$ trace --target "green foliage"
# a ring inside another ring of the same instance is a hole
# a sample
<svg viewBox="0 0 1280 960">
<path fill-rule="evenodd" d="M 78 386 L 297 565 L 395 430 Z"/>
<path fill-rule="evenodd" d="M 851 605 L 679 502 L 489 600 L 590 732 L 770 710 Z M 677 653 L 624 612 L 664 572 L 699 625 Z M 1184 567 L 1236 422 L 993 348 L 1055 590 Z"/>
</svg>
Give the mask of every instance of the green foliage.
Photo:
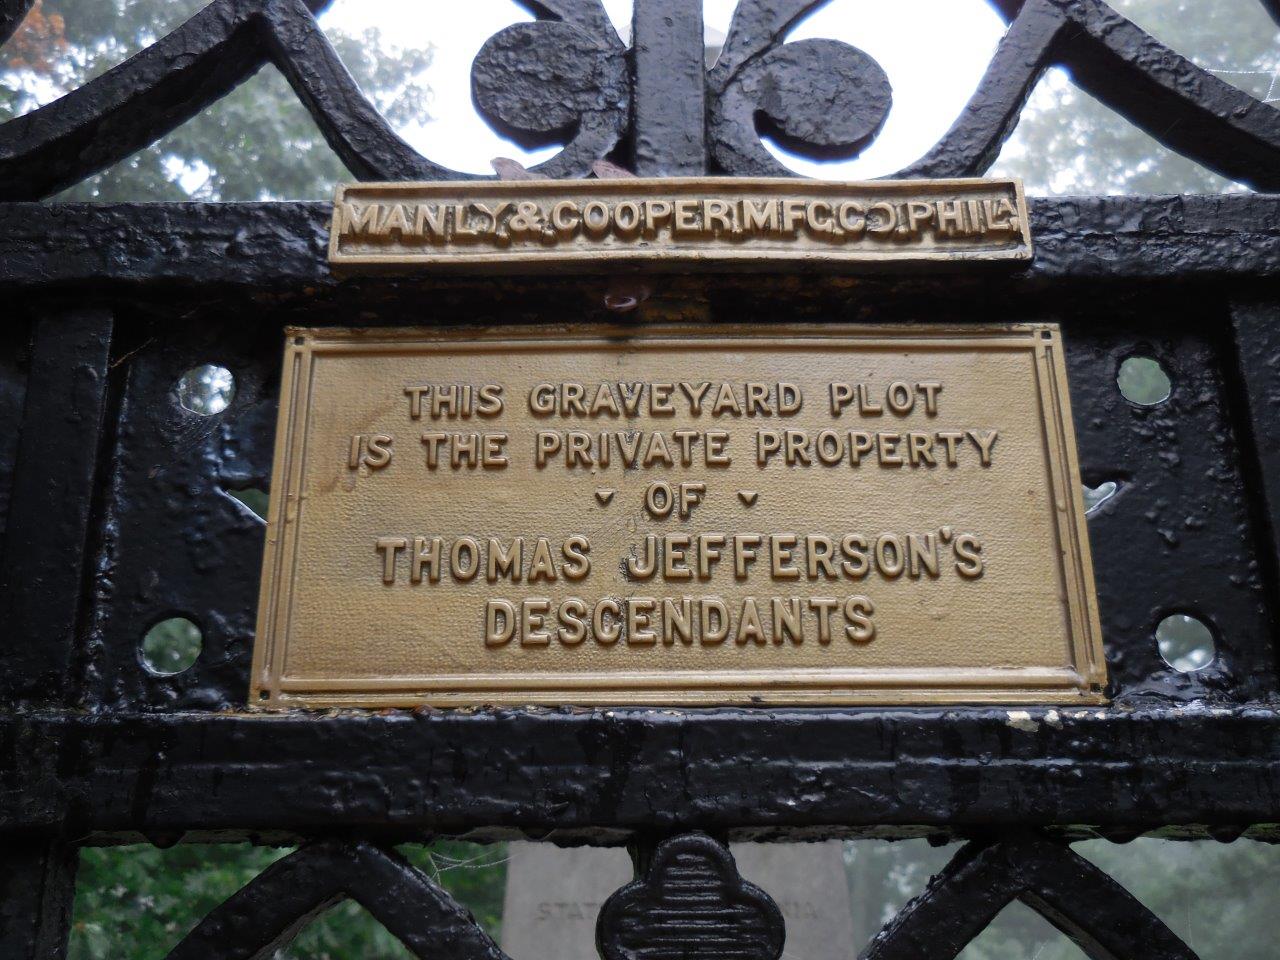
<svg viewBox="0 0 1280 960">
<path fill-rule="evenodd" d="M 92 848 L 82 851 L 78 873 L 69 952 L 69 960 L 143 960 L 164 955 L 199 919 L 286 851 L 242 845 L 191 846 L 163 850 L 149 846 Z"/>
<path fill-rule="evenodd" d="M 853 921 L 853 940 L 857 953 L 911 899 L 923 891 L 929 879 L 944 867 L 959 848 L 959 843 L 935 848 L 922 839 L 900 841 L 862 840 L 845 842 L 844 857 Z"/>
<path fill-rule="evenodd" d="M 143 151 L 67 191 L 58 199 L 139 200 L 311 198 L 327 196 L 335 182 L 348 177 L 281 76 L 270 65 L 223 100 Z M 146 846 L 86 849 L 82 854 L 71 935 L 71 960 L 142 960 L 160 956 L 212 909 L 287 851 L 243 845 L 183 845 L 167 850 Z M 1126 846 L 1090 841 L 1075 848 L 1123 883 L 1208 960 L 1270 960 L 1280 929 L 1280 915 L 1270 907 L 1280 880 L 1280 850 L 1244 841 L 1229 845 L 1140 840 Z M 1055 72 L 1037 88 L 996 171 L 1024 178 L 1035 193 L 1215 192 L 1233 185 L 1164 148 Z M 206 0 L 41 0 L 0 57 L 0 122 L 84 84 L 157 39 L 203 6 Z M 1265 100 L 1280 95 L 1280 37 L 1255 0 L 1112 0 L 1117 9 L 1184 54 Z M 863 943 L 948 860 L 955 847 L 935 849 L 920 841 L 889 843 L 862 841 L 846 846 L 846 860 L 856 936 Z M 393 123 L 425 119 L 429 92 L 421 80 L 432 51 L 399 49 L 372 29 L 358 36 L 328 32 L 359 84 Z M 404 848 L 405 856 L 441 883 L 497 938 L 505 884 L 505 846 L 444 842 Z M 346 901 L 313 922 L 281 956 L 281 960 L 370 960 L 409 956 L 360 906 Z M 962 960 L 1079 960 L 1081 951 L 1026 907 L 1014 904 L 965 949 Z M 177 656 L 192 645 L 191 627 L 172 622 L 161 627 L 154 642 Z"/>
<path fill-rule="evenodd" d="M 186 618 L 174 617 L 159 622 L 148 630 L 144 637 L 142 645 L 142 660 L 148 668 L 157 674 L 177 674 L 189 668 L 199 656 L 202 650 L 202 634 L 196 624 Z"/>
<path fill-rule="evenodd" d="M 349 177 L 277 71 L 269 66 L 235 92 L 159 142 L 62 195 L 61 199 L 122 200 L 315 198 L 328 195 L 335 181 Z M 1033 193 L 1136 193 L 1215 192 L 1237 187 L 1170 151 L 1070 83 L 1065 74 L 1053 72 L 1035 90 L 1015 134 L 997 166 L 998 173 L 1023 177 Z M 100 74 L 166 33 L 201 7 L 206 0 L 43 0 L 0 55 L 0 122 Z M 1264 99 L 1280 99 L 1280 36 L 1256 0 L 1113 0 L 1113 5 L 1145 29 L 1229 81 Z M 399 49 L 373 29 L 355 37 L 330 30 L 329 34 L 351 72 L 393 123 L 425 118 L 429 92 L 421 81 L 432 52 Z"/>
<path fill-rule="evenodd" d="M 407 859 L 442 885 L 456 899 L 470 910 L 475 918 L 496 941 L 500 937 L 506 876 L 507 844 L 484 845 L 457 841 L 440 841 L 428 846 L 411 845 L 400 848 Z"/>
<path fill-rule="evenodd" d="M 162 956 L 211 909 L 288 851 L 240 845 L 181 845 L 165 851 L 148 846 L 85 849 L 82 853 L 72 929 L 70 960 L 145 960 Z M 1090 840 L 1073 848 L 1121 883 L 1207 960 L 1273 960 L 1280 920 L 1270 904 L 1280 886 L 1280 847 L 1247 841 L 1224 844 L 1143 838 L 1126 845 Z M 922 841 L 847 843 L 845 857 L 854 922 L 854 947 L 858 949 L 945 865 L 959 845 L 935 848 Z M 400 851 L 462 903 L 494 938 L 499 939 L 506 878 L 506 846 L 444 841 L 427 846 L 406 845 Z M 344 901 L 309 925 L 276 960 L 407 960 L 409 953 L 359 905 Z M 1082 960 L 1082 951 L 1029 908 L 1015 902 L 963 950 L 959 960 Z"/>
<path fill-rule="evenodd" d="M 1016 900 L 999 913 L 992 923 L 962 950 L 956 960 L 1087 960 L 1087 955 L 1072 941 L 1029 907 Z"/>
<path fill-rule="evenodd" d="M 1120 366 L 1117 377 L 1117 384 L 1123 396 L 1132 403 L 1149 406 L 1161 403 L 1170 396 L 1172 385 L 1170 378 L 1158 361 L 1153 358 L 1139 355 L 1126 358 Z"/>
<path fill-rule="evenodd" d="M 1280 929 L 1280 916 L 1274 908 L 1276 890 L 1280 889 L 1280 846 L 1245 840 L 1224 844 L 1208 841 L 1192 843 L 1144 838 L 1125 844 L 1091 841 L 1075 845 L 1075 850 L 1118 881 L 1180 936 L 1204 960 L 1274 960 Z M 1041 960 L 1057 960 L 1048 954 Z"/>
<path fill-rule="evenodd" d="M 263 869 L 290 851 L 237 844 L 233 845 L 182 845 L 165 850 L 149 846 L 90 848 L 82 850 L 68 960 L 146 960 L 161 957 L 205 915 Z M 443 840 L 429 846 L 409 845 L 400 851 L 466 907 L 495 938 L 499 937 L 505 882 L 505 845 L 483 845 Z M 277 956 L 280 960 L 409 960 L 411 953 L 359 905 L 349 900 L 336 905 L 303 930 L 294 942 Z"/>
<path fill-rule="evenodd" d="M 1109 194 L 1214 193 L 1236 188 L 1229 181 L 1170 151 L 1109 108 L 1074 86 L 1063 72 L 1053 71 L 1038 85 L 993 173 L 1024 178 L 1030 194 Z M 1280 32 L 1255 0 L 1109 0 L 1114 8 L 1181 54 L 1263 100 L 1280 96 L 1277 74 L 1280 69 Z"/>
<path fill-rule="evenodd" d="M 153 145 L 61 194 L 58 200 L 210 200 L 301 199 L 327 197 L 338 180 L 351 179 L 279 72 L 269 65 L 235 91 Z M 206 4 L 207 0 L 42 0 L 0 55 L 0 122 L 27 111 L 96 77 L 167 33 Z M 342 59 L 367 94 L 392 123 L 425 119 L 429 92 L 421 77 L 431 61 L 432 50 L 405 50 L 387 42 L 376 28 L 357 36 L 327 31 Z"/>
<path fill-rule="evenodd" d="M 1280 929 L 1280 917 L 1270 905 L 1280 884 L 1280 847 L 1241 839 L 1228 845 L 1210 841 L 1188 842 L 1141 838 L 1125 845 L 1098 840 L 1075 844 L 1073 849 L 1118 881 L 1196 951 L 1203 960 L 1273 960 Z M 846 845 L 846 866 L 854 915 L 855 944 L 862 946 L 910 898 L 922 892 L 929 877 L 943 867 L 959 847 L 930 848 L 924 841 L 857 841 Z M 1085 953 L 1032 909 L 1017 902 L 1006 907 L 961 953 L 958 960 L 1083 960 Z"/>
<path fill-rule="evenodd" d="M 257 516 L 265 520 L 268 514 L 269 504 L 269 493 L 257 488 L 247 488 L 239 490 L 231 489 L 226 490 L 227 494 L 241 503 L 249 510 Z"/>
</svg>

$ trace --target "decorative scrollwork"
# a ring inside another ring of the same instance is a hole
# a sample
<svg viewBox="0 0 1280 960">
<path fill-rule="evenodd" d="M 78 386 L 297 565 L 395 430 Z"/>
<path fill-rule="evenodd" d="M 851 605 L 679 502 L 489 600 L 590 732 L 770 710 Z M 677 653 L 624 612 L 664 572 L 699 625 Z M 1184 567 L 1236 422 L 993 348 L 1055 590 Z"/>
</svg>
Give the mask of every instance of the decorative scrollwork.
<svg viewBox="0 0 1280 960">
<path fill-rule="evenodd" d="M 701 43 L 681 45 L 689 61 L 666 77 L 630 69 L 638 49 L 655 49 L 641 36 L 628 52 L 598 0 L 519 0 L 540 19 L 504 29 L 486 43 L 472 66 L 475 105 L 495 128 L 525 145 L 565 144 L 558 154 L 531 170 L 540 177 L 587 177 L 593 162 L 644 148 L 647 170 L 661 170 L 663 149 L 681 153 L 673 168 L 749 175 L 789 173 L 764 145 L 765 136 L 814 158 L 855 157 L 879 133 L 892 105 L 890 82 L 876 60 L 849 44 L 832 40 L 783 41 L 791 28 L 827 0 L 740 0 L 719 61 L 708 71 L 693 61 Z M 334 150 L 359 179 L 470 179 L 423 156 L 397 135 L 351 78 L 314 18 L 331 0 L 214 0 L 192 18 L 139 54 L 57 101 L 0 125 L 0 200 L 36 199 L 63 189 L 166 134 L 269 62 L 285 75 Z M 953 126 L 929 152 L 894 176 L 978 176 L 993 163 L 1037 80 L 1052 65 L 1068 67 L 1075 82 L 1165 144 L 1222 175 L 1262 189 L 1280 190 L 1280 111 L 1224 82 L 1149 36 L 1102 0 L 991 0 L 1010 24 L 981 83 Z M 700 18 L 636 15 L 637 30 L 694 30 Z M 0 0 L 0 42 L 8 38 L 33 0 Z M 645 129 L 632 129 L 638 101 L 646 103 Z M 1280 22 L 1280 0 L 1259 1 Z M 674 0 L 636 0 L 639 12 Z M 705 104 L 705 124 L 686 115 Z"/>
<path fill-rule="evenodd" d="M 216 0 L 150 47 L 58 100 L 0 126 L 0 200 L 29 200 L 48 196 L 128 156 L 182 124 L 270 62 L 283 73 L 337 155 L 358 178 L 383 180 L 476 178 L 431 162 L 399 137 L 355 83 L 314 18 L 332 0 Z M 529 8 L 561 16 L 561 22 L 531 24 L 505 35 L 539 54 L 541 67 L 528 71 L 525 81 L 505 96 L 491 96 L 503 42 L 491 43 L 479 65 L 477 97 L 490 117 L 516 130 L 548 99 L 583 108 L 566 149 L 533 170 L 544 177 L 586 176 L 592 161 L 608 154 L 625 129 L 628 119 L 623 48 L 598 1 L 536 4 L 527 0 Z M 32 0 L 0 0 L 0 41 L 7 38 L 28 10 Z M 573 54 L 589 67 L 549 73 Z M 533 126 L 536 132 L 554 134 L 572 125 L 558 120 L 553 128 Z M 549 50 L 559 61 L 546 61 Z M 504 75 L 514 80 L 519 70 Z"/>
<path fill-rule="evenodd" d="M 854 156 L 876 136 L 888 115 L 892 100 L 890 82 L 878 62 L 862 51 L 840 41 L 818 40 L 778 43 L 782 37 L 801 18 L 824 4 L 825 0 L 742 0 L 735 12 L 722 53 L 707 77 L 711 98 L 709 123 L 710 151 L 720 169 L 735 175 L 791 175 L 764 147 L 759 136 L 769 132 L 792 150 L 816 158 L 840 158 Z"/>
<path fill-rule="evenodd" d="M 422 873 L 394 853 L 366 843 L 321 842 L 305 847 L 273 864 L 211 912 L 168 955 L 168 960 L 263 960 L 273 956 L 317 916 L 346 897 L 356 900 L 418 958 L 436 960 L 509 960 L 465 909 Z"/>
<path fill-rule="evenodd" d="M 1157 917 L 1112 878 L 1063 845 L 1032 837 L 990 844 L 972 843 L 961 849 L 943 871 L 932 879 L 924 893 L 907 904 L 861 953 L 860 960 L 951 960 L 1013 900 L 1023 901 L 1078 944 L 1091 957 L 1108 957 L 1120 960 L 1197 960 L 1196 955 Z"/>
<path fill-rule="evenodd" d="M 533 168 L 536 173 L 552 177 L 556 171 L 586 171 L 592 162 L 606 155 L 620 139 L 628 119 L 630 91 L 625 49 L 610 26 L 603 41 L 570 22 L 542 21 L 508 26 L 486 42 L 473 62 L 472 81 L 475 104 L 493 126 L 527 148 L 565 141 L 562 152 L 548 164 Z"/>
<path fill-rule="evenodd" d="M 1101 0 L 994 0 L 1010 24 L 977 90 L 950 130 L 924 157 L 892 176 L 904 178 L 980 175 L 990 167 L 1018 120 L 1027 97 L 1046 69 L 1055 64 L 1067 67 L 1078 84 L 1169 147 L 1230 178 L 1264 189 L 1280 189 L 1280 112 L 1212 75 L 1151 37 Z M 759 135 L 772 132 L 792 150 L 814 157 L 854 157 L 878 132 L 888 111 L 888 85 L 876 61 L 846 44 L 778 43 L 787 30 L 822 3 L 803 0 L 741 0 L 721 57 L 707 80 L 715 96 L 710 119 L 711 152 L 720 169 L 731 174 L 786 174 L 786 169 L 762 146 Z M 1262 0 L 1272 16 L 1280 16 L 1277 0 Z"/>
<path fill-rule="evenodd" d="M 889 113 L 893 94 L 887 77 L 877 62 L 860 50 L 837 41 L 814 39 L 785 44 L 759 57 L 734 74 L 713 103 L 711 121 L 713 155 L 720 167 L 740 174 L 789 175 L 789 171 L 766 150 L 760 140 L 757 127 L 794 151 L 817 158 L 854 156 L 877 135 Z"/>
<path fill-rule="evenodd" d="M 969 844 L 869 943 L 860 960 L 951 960 L 1014 899 L 1028 904 L 1093 956 L 1146 960 L 1196 960 L 1196 954 L 1117 882 L 1063 845 L 1030 835 L 994 842 Z M 321 913 L 346 897 L 358 901 L 417 957 L 441 960 L 509 960 L 466 910 L 397 854 L 363 842 L 322 841 L 308 845 L 274 864 L 216 908 L 168 954 L 168 960 L 257 960 L 271 956 Z M 733 957 L 739 960 L 779 960 L 786 931 L 781 911 L 767 893 L 740 877 L 727 845 L 693 832 L 668 839 L 656 847 L 644 876 L 611 894 L 597 919 L 597 946 L 603 960 L 683 960 L 690 957 Z M 834 955 L 844 954 L 843 945 L 833 945 Z"/>
<path fill-rule="evenodd" d="M 895 176 L 906 177 L 981 175 L 994 161 L 1000 147 L 1016 125 L 1027 96 L 1048 67 L 1055 64 L 1068 68 L 1076 83 L 1167 146 L 1222 175 L 1264 190 L 1280 190 L 1280 111 L 1235 88 L 1153 38 L 1101 0 L 993 0 L 1010 24 L 978 89 L 949 132 L 927 155 Z M 1272 0 L 1262 0 L 1274 17 L 1278 5 Z"/>
</svg>

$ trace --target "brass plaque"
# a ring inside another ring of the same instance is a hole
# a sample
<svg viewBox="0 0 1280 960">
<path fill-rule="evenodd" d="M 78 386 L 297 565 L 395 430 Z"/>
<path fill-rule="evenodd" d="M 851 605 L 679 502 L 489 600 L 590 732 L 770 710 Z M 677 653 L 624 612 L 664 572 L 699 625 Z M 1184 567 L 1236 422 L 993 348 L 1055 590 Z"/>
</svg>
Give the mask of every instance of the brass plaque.
<svg viewBox="0 0 1280 960">
<path fill-rule="evenodd" d="M 520 329 L 462 335 L 429 330 L 291 330 L 287 340 L 251 698 L 260 705 L 919 703 L 1098 702 L 1105 674 L 1061 344 L 1056 326 L 781 328 L 763 334 L 737 329 Z"/>
<path fill-rule="evenodd" d="M 996 179 L 913 180 L 840 183 L 757 178 L 665 178 L 568 181 L 369 183 L 339 186 L 335 200 L 328 257 L 335 268 L 423 266 L 508 272 L 555 267 L 576 271 L 630 266 L 796 269 L 846 270 L 862 264 L 877 267 L 946 261 L 1027 261 L 1033 254 L 1025 199 L 1020 181 Z"/>
</svg>

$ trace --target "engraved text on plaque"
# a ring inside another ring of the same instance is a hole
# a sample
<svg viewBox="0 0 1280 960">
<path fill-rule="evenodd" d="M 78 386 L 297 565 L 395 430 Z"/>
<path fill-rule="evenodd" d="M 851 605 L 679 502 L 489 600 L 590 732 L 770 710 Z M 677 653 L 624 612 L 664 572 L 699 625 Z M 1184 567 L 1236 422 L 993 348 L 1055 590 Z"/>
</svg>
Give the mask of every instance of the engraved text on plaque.
<svg viewBox="0 0 1280 960">
<path fill-rule="evenodd" d="M 331 226 L 329 258 L 334 267 L 350 269 L 423 267 L 505 272 L 559 267 L 576 271 L 644 267 L 849 270 L 865 264 L 883 268 L 949 261 L 1029 261 L 1032 247 L 1026 202 L 1021 183 L 1006 179 L 905 180 L 858 183 L 715 177 L 644 179 L 350 184 L 338 187 Z"/>
<path fill-rule="evenodd" d="M 452 334 L 420 330 L 291 330 L 288 337 L 252 690 L 253 702 L 271 706 L 532 703 L 1078 702 L 1099 700 L 1105 676 L 1059 334 L 1052 325 L 1011 327 L 779 328 L 764 335 L 733 329 Z"/>
</svg>

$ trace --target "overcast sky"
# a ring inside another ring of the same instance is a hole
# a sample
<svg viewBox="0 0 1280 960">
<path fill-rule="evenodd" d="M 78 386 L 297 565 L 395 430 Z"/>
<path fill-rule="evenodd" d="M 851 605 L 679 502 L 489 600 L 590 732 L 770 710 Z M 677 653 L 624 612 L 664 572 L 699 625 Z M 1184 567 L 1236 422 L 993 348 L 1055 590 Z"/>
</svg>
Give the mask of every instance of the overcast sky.
<svg viewBox="0 0 1280 960">
<path fill-rule="evenodd" d="M 785 155 L 782 160 L 798 172 L 840 178 L 865 178 L 891 173 L 919 157 L 947 130 L 975 88 L 1005 27 L 985 0 L 897 0 L 889 4 L 876 0 L 835 0 L 800 24 L 790 38 L 827 37 L 846 41 L 872 55 L 885 70 L 893 87 L 894 105 L 881 136 L 858 159 L 845 163 L 816 165 Z M 510 0 L 467 0 L 463 3 L 415 0 L 336 0 L 321 22 L 353 32 L 377 25 L 390 40 L 404 47 L 433 44 L 436 56 L 426 78 L 434 93 L 432 121 L 400 130 L 402 135 L 433 161 L 464 171 L 491 173 L 490 158 L 506 155 L 531 165 L 556 153 L 557 147 L 530 154 L 495 134 L 475 112 L 470 99 L 470 64 L 476 52 L 490 36 L 509 24 L 534 18 Z M 705 0 L 706 27 L 725 34 L 736 0 Z M 603 0 L 610 15 L 625 37 L 631 11 L 631 0 Z"/>
</svg>

